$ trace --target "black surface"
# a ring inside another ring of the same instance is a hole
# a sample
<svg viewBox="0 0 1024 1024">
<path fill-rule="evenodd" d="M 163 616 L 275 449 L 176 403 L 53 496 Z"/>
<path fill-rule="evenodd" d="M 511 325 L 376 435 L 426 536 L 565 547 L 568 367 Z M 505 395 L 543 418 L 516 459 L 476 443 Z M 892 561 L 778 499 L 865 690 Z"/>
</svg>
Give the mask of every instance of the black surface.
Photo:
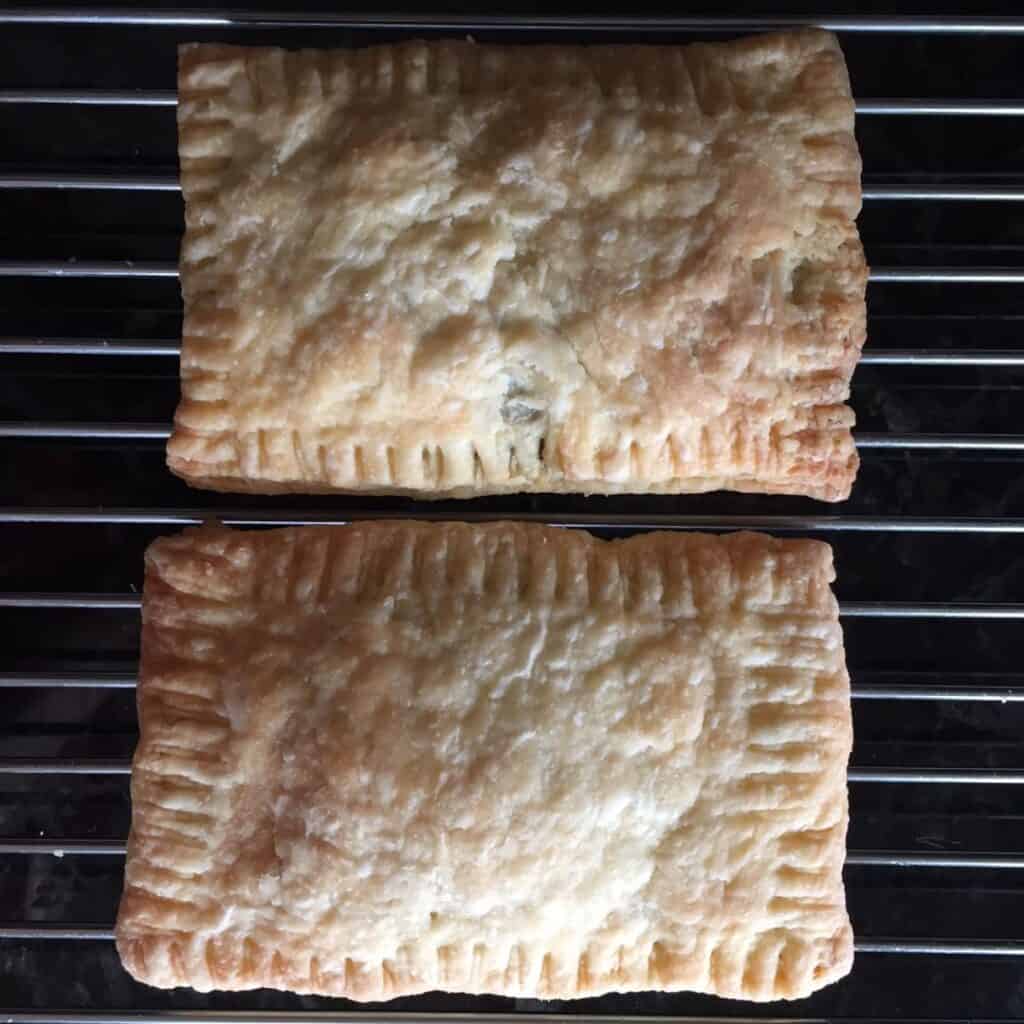
<svg viewBox="0 0 1024 1024">
<path fill-rule="evenodd" d="M 919 1018 L 1024 1018 L 1024 959 L 863 954 L 848 979 L 798 1004 L 754 1006 L 689 995 L 630 994 L 568 1004 L 432 995 L 388 1004 L 390 1009 Z M 838 509 L 799 499 L 726 495 L 588 500 L 569 497 L 501 498 L 457 506 L 506 512 L 842 513 L 887 516 L 1024 516 L 1024 464 L 1019 456 L 867 451 L 852 499 Z M 400 499 L 236 499 L 190 490 L 166 472 L 159 443 L 16 441 L 0 441 L 0 506 L 416 509 Z M 195 38 L 327 46 L 382 41 L 395 33 L 5 27 L 0 34 L 3 88 L 174 88 L 174 43 Z M 1024 601 L 1024 536 L 834 533 L 839 596 L 850 601 Z M 851 910 L 858 936 L 1024 940 L 1024 872 L 859 867 L 846 870 Z M 0 190 L 0 258 L 175 258 L 181 221 L 180 197 L 172 194 L 89 193 Z M 1024 848 L 1024 787 L 854 784 L 850 848 L 1016 854 Z M 278 1008 L 345 1007 L 351 1004 L 268 993 L 205 996 L 143 989 L 123 973 L 110 943 L 0 941 L 0 1007 L 10 1009 Z M 5 356 L 0 361 L 0 420 L 169 421 L 178 394 L 174 359 Z M 0 170 L 174 171 L 173 110 L 0 106 Z M 1024 704 L 857 702 L 855 764 L 860 766 L 1024 769 Z M 849 621 L 846 636 L 853 680 L 989 686 L 1024 682 L 1020 622 Z M 864 366 L 856 374 L 853 399 L 862 431 L 1024 433 L 1020 402 L 1024 370 L 926 369 Z M 1013 38 L 844 36 L 857 96 L 1024 99 L 1024 43 Z M 867 176 L 873 181 L 1024 185 L 1024 132 L 1020 118 L 862 118 L 858 127 Z M 0 334 L 174 338 L 181 325 L 175 281 L 0 280 Z M 870 261 L 877 265 L 1024 265 L 1024 204 L 869 204 L 860 222 Z M 1024 301 L 1019 287 L 878 285 L 869 292 L 871 347 L 1021 348 Z M 141 583 L 141 551 L 160 530 L 135 526 L 0 526 L 0 589 L 128 591 Z M 0 691 L 0 756 L 127 756 L 134 742 L 135 718 L 131 691 Z M 134 612 L 0 610 L 0 671 L 132 669 L 137 650 L 138 618 Z M 110 924 L 116 909 L 123 866 L 119 857 L 0 856 L 0 918 L 8 921 Z M 75 839 L 124 837 L 130 819 L 126 778 L 0 777 L 0 835 Z M 999 12 L 997 7 L 945 8 L 969 16 Z M 725 13 L 717 5 L 661 13 Z M 885 4 L 863 4 L 860 12 L 897 13 Z M 639 31 L 618 38 L 681 39 Z M 747 12 L 775 13 L 768 4 L 745 4 Z M 522 32 L 507 38 L 540 39 L 548 34 Z"/>
</svg>

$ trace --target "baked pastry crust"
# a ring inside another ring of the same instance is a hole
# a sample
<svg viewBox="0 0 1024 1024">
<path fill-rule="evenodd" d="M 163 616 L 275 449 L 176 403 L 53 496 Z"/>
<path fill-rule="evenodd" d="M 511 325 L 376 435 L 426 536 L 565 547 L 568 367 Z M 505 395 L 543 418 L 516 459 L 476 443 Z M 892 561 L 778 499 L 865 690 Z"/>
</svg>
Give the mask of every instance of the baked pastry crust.
<svg viewBox="0 0 1024 1024">
<path fill-rule="evenodd" d="M 854 108 L 843 57 L 833 34 L 810 30 L 719 44 L 685 46 L 497 47 L 447 40 L 318 53 L 191 43 L 180 50 L 178 119 L 187 225 L 180 266 L 185 305 L 181 400 L 168 450 L 169 468 L 195 485 L 230 491 L 374 491 L 436 497 L 508 492 L 681 492 L 726 489 L 846 498 L 858 465 L 846 396 L 865 333 L 866 265 L 854 222 L 860 206 L 860 161 L 853 133 Z"/>
<path fill-rule="evenodd" d="M 150 985 L 236 990 L 264 986 L 373 1001 L 435 988 L 561 999 L 616 990 L 687 989 L 758 1000 L 802 997 L 848 972 L 853 950 L 841 876 L 847 823 L 846 766 L 851 740 L 849 688 L 827 544 L 755 535 L 648 534 L 608 543 L 579 532 L 515 523 L 430 525 L 398 522 L 253 533 L 205 528 L 155 542 L 147 553 L 139 707 L 142 733 L 132 773 L 133 818 L 116 944 L 127 970 Z"/>
</svg>

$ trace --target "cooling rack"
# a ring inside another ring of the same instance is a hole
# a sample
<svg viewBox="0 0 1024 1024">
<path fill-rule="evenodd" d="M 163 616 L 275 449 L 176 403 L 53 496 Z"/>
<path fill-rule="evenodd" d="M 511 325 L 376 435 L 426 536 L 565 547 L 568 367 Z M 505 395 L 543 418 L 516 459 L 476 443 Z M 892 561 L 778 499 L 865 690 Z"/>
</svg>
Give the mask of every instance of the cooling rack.
<svg viewBox="0 0 1024 1024">
<path fill-rule="evenodd" d="M 1024 428 L 1021 411 L 1024 301 L 1024 18 L 797 14 L 605 16 L 342 13 L 325 5 L 278 11 L 255 4 L 232 11 L 151 7 L 0 8 L 0 310 L 0 693 L 0 1017 L 15 1024 L 118 1024 L 129 1021 L 324 1021 L 561 1018 L 632 1020 L 650 1016 L 741 1021 L 1024 1019 L 1024 531 Z M 821 537 L 833 543 L 853 685 L 856 743 L 850 774 L 852 814 L 846 877 L 859 954 L 851 977 L 801 1003 L 754 1006 L 686 994 L 628 994 L 563 1004 L 435 994 L 374 1007 L 270 993 L 204 995 L 146 990 L 123 974 L 111 941 L 129 817 L 127 777 L 135 735 L 134 682 L 142 551 L 154 537 L 215 515 L 237 526 L 340 523 L 366 517 L 521 518 L 614 535 L 651 529 L 750 529 Z M 478 39 L 677 42 L 811 23 L 838 31 L 851 67 L 865 168 L 862 231 L 870 261 L 869 344 L 853 384 L 862 470 L 850 502 L 830 507 L 799 499 L 730 495 L 593 498 L 525 496 L 425 505 L 394 498 L 233 498 L 189 490 L 165 471 L 161 454 L 176 399 L 180 319 L 176 259 L 182 215 L 175 165 L 174 48 L 194 38 L 288 45 L 358 45 L 420 35 L 471 34 Z"/>
</svg>

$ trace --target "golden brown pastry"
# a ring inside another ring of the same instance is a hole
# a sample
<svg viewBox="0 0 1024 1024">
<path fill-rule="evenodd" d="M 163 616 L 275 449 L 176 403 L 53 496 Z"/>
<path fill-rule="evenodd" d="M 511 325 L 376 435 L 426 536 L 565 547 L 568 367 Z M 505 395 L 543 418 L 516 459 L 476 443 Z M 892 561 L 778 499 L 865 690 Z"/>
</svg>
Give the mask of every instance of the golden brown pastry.
<svg viewBox="0 0 1024 1024">
<path fill-rule="evenodd" d="M 615 990 L 686 989 L 757 1000 L 802 997 L 848 972 L 853 949 L 841 877 L 847 820 L 846 765 L 851 739 L 849 689 L 827 545 L 755 535 L 648 534 L 608 543 L 580 532 L 512 523 L 431 525 L 399 522 L 253 533 L 207 528 L 156 541 L 147 554 L 140 700 L 141 736 L 132 775 L 133 819 L 116 945 L 129 972 L 151 985 L 244 990 L 260 986 L 373 1000 L 434 989 L 564 998 Z"/>
<path fill-rule="evenodd" d="M 362 491 L 462 497 L 501 492 L 689 492 L 723 488 L 843 499 L 858 467 L 845 397 L 865 334 L 865 261 L 854 223 L 860 204 L 860 162 L 853 134 L 854 107 L 842 54 L 833 35 L 811 30 L 713 45 L 492 47 L 447 40 L 327 52 L 189 45 L 180 51 L 179 105 L 180 153 L 187 226 L 180 267 L 185 309 L 181 400 L 168 450 L 169 468 L 197 486 L 233 491 Z"/>
</svg>

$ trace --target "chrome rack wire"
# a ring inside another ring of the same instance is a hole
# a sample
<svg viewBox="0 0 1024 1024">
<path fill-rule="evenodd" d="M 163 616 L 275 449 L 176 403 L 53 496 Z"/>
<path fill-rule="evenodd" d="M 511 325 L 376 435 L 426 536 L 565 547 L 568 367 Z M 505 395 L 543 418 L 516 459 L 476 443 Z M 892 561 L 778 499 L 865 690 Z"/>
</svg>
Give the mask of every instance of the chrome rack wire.
<svg viewBox="0 0 1024 1024">
<path fill-rule="evenodd" d="M 1024 944 L 1012 941 L 983 943 L 966 941 L 910 941 L 903 939 L 873 939 L 854 942 L 856 953 L 891 954 L 901 955 L 916 954 L 960 956 L 1015 957 L 1024 956 Z M 36 941 L 114 941 L 114 928 L 98 925 L 86 925 L 74 926 L 39 924 L 35 925 L 0 925 L 0 939 L 16 939 Z M 5 1014 L 5 1024 L 14 1019 L 13 1015 Z"/>
<path fill-rule="evenodd" d="M 37 355 L 84 355 L 180 357 L 180 342 L 175 339 L 116 339 L 39 337 L 0 337 L 0 354 Z M 1024 350 L 917 349 L 868 349 L 861 354 L 860 365 L 932 366 L 1024 366 Z"/>
<path fill-rule="evenodd" d="M 137 175 L 68 173 L 0 173 L 0 189 L 38 189 L 146 192 L 180 192 L 180 184 L 176 175 L 147 173 Z M 861 192 L 865 202 L 885 201 L 998 202 L 1024 202 L 1024 188 L 1010 187 L 907 185 L 890 185 L 866 183 Z"/>
<path fill-rule="evenodd" d="M 80 1013 L 60 1011 L 46 1013 L 32 1012 L 16 1012 L 5 1014 L 5 1024 L 138 1024 L 158 1020 L 179 1020 L 188 1024 L 353 1024 L 357 1021 L 363 1024 L 458 1024 L 476 1018 L 466 1013 L 324 1010 L 265 1011 L 257 1010 L 180 1010 L 166 1015 L 134 1010 L 111 1013 L 107 1012 Z M 728 1018 L 731 1024 L 819 1024 L 865 1024 L 864 1019 L 839 1017 L 820 1018 L 816 1017 L 732 1017 Z M 588 1014 L 530 1013 L 529 1020 L 533 1024 L 609 1024 L 607 1016 Z M 659 1024 L 714 1024 L 720 1016 L 659 1016 Z M 487 1015 L 487 1020 L 497 1024 L 522 1024 L 523 1014 L 499 1012 Z M 619 1024 L 644 1024 L 649 1018 L 637 1015 L 617 1016 L 613 1019 Z M 872 1017 L 872 1024 L 897 1024 L 896 1019 Z M 952 1019 L 942 1019 L 934 1024 L 964 1024 Z"/>
<path fill-rule="evenodd" d="M 759 530 L 771 533 L 810 532 L 840 533 L 999 534 L 1024 534 L 1024 519 L 978 518 L 961 517 L 947 518 L 880 517 L 829 515 L 728 515 L 555 513 L 519 511 L 515 517 L 521 521 L 594 530 L 617 529 L 656 530 Z M 360 511 L 268 510 L 231 508 L 186 510 L 83 508 L 71 509 L 16 507 L 0 509 L 0 524 L 117 525 L 186 527 L 214 520 L 233 527 L 339 525 L 369 519 L 406 519 L 411 513 L 385 510 Z M 456 519 L 466 522 L 484 522 L 507 517 L 508 512 L 476 512 L 464 509 L 440 512 L 426 508 L 415 512 L 417 519 L 431 521 Z"/>
<path fill-rule="evenodd" d="M 1024 604 L 994 603 L 962 603 L 942 602 L 920 603 L 870 602 L 839 602 L 840 616 L 851 618 L 886 619 L 976 619 L 983 620 L 1004 619 L 1015 620 L 1024 619 Z M 140 610 L 142 603 L 141 594 L 71 593 L 0 592 L 0 608 L 51 609 Z"/>
<path fill-rule="evenodd" d="M 1005 704 L 1024 702 L 1024 684 L 990 686 L 970 685 L 960 686 L 945 683 L 938 685 L 855 682 L 851 689 L 851 696 L 855 700 L 982 702 Z M 100 690 L 121 689 L 132 690 L 136 685 L 136 676 L 132 673 L 65 673 L 0 673 L 0 689 L 96 689 Z"/>
<path fill-rule="evenodd" d="M 5 1014 L 5 1024 L 144 1024 L 151 1021 L 177 1020 L 190 1024 L 354 1024 L 357 1020 L 361 1024 L 459 1024 L 476 1018 L 469 1014 L 445 1012 L 341 1011 L 324 1009 L 315 1011 L 205 1010 L 178 1010 L 168 1014 L 139 1011 L 80 1013 L 61 1011 L 45 1013 L 17 1012 Z M 729 1024 L 865 1024 L 865 1019 L 844 1017 L 747 1017 L 729 1016 Z M 610 1024 L 606 1015 L 543 1013 L 529 1012 L 530 1024 Z M 711 1016 L 665 1016 L 659 1016 L 659 1024 L 714 1024 L 724 1018 Z M 522 1024 L 524 1014 L 498 1012 L 487 1014 L 487 1020 L 497 1024 Z M 615 1015 L 616 1024 L 645 1024 L 649 1017 L 634 1015 Z M 952 1018 L 928 1018 L 934 1024 L 964 1024 Z M 874 1017 L 871 1024 L 898 1024 L 894 1018 Z M 908 1024 L 905 1018 L 899 1024 Z"/>
<path fill-rule="evenodd" d="M 144 107 L 177 107 L 177 96 L 172 90 L 99 90 L 7 89 L 0 91 L 0 104 Z M 857 116 L 957 116 L 1018 117 L 1024 115 L 1024 103 L 998 100 L 940 100 L 880 98 L 856 101 Z"/>
<path fill-rule="evenodd" d="M 0 277 L 111 278 L 157 278 L 178 279 L 178 265 L 170 262 L 123 260 L 75 260 L 0 260 Z M 877 267 L 870 271 L 869 280 L 873 283 L 901 284 L 1024 284 L 1024 269 L 1003 267 Z"/>
<path fill-rule="evenodd" d="M 902 879 L 946 877 L 950 891 L 961 891 L 976 872 L 996 872 L 1007 907 L 1024 866 L 1021 804 L 1024 768 L 996 744 L 982 748 L 980 757 L 903 761 L 883 744 L 882 753 L 855 753 L 851 775 L 854 823 L 875 813 L 888 827 L 912 822 L 884 849 L 891 836 L 867 828 L 848 850 L 847 866 L 880 886 L 891 871 Z M 808 19 L 793 17 L 682 17 L 446 16 L 174 8 L 17 7 L 0 7 L 0 25 L 115 39 L 130 31 L 168 54 L 175 41 L 192 36 L 222 38 L 228 29 L 234 41 L 271 42 L 280 37 L 265 30 L 324 30 L 329 41 L 351 30 L 416 33 L 422 31 L 571 34 L 580 31 L 611 38 L 617 33 L 736 33 L 806 24 Z M 907 516 L 901 508 L 865 505 L 870 514 L 770 514 L 720 515 L 653 511 L 596 513 L 535 511 L 544 504 L 510 512 L 458 511 L 458 518 L 479 521 L 501 516 L 590 529 L 751 529 L 827 536 L 838 544 L 934 542 L 951 545 L 995 541 L 1011 549 L 1024 537 L 1024 517 L 1008 514 L 1000 502 L 981 508 L 981 514 L 956 514 L 955 505 Z M 991 254 L 974 266 L 958 265 L 956 257 L 936 260 L 937 266 L 896 265 L 889 257 L 871 272 L 872 295 L 883 298 L 877 320 L 931 314 L 893 312 L 905 296 L 913 309 L 916 296 L 942 284 L 967 297 L 988 289 L 1000 295 L 993 303 L 1008 329 L 976 348 L 968 329 L 926 336 L 909 334 L 899 347 L 868 348 L 861 363 L 886 381 L 902 366 L 923 379 L 934 370 L 960 368 L 1010 379 L 1024 364 L 1024 347 L 1014 333 L 1020 319 L 1005 309 L 1024 280 L 1024 270 L 1009 256 Z M 316 525 L 413 514 L 418 518 L 452 518 L 452 511 L 417 507 L 414 513 L 324 503 L 319 509 L 261 507 L 256 499 L 218 509 L 181 508 L 174 498 L 139 497 L 140 507 L 121 507 L 83 486 L 80 507 L 37 506 L 36 494 L 3 498 L 0 527 L 52 537 L 76 530 L 139 550 L 151 534 L 197 524 L 211 517 L 235 526 Z M 888 715 L 894 727 L 932 719 L 946 729 L 955 717 L 973 715 L 979 729 L 1024 708 L 1024 676 L 964 670 L 956 666 L 927 674 L 855 670 L 852 691 L 858 716 Z M 0 95 L 0 114 L 8 118 L 107 118 L 112 124 L 144 118 L 168 127 L 177 100 L 166 79 L 137 79 L 145 88 L 130 88 L 131 76 L 8 78 Z M 181 190 L 164 148 L 158 166 L 135 160 L 86 161 L 53 167 L 38 159 L 0 167 L 0 199 L 74 203 L 76 196 L 46 194 L 96 192 L 98 199 L 167 208 Z M 1024 174 L 874 173 L 868 151 L 863 195 L 867 216 L 908 217 L 925 204 L 945 215 L 988 216 L 1015 212 L 1024 198 Z M 28 792 L 85 794 L 100 791 L 106 799 L 125 801 L 130 762 L 123 750 L 58 745 L 42 724 L 39 736 L 50 741 L 46 747 L 10 742 L 0 752 L 0 794 Z M 59 650 L 29 664 L 0 663 L 0 690 L 9 702 L 23 697 L 27 706 L 51 707 L 54 699 L 103 709 L 128 707 L 135 684 L 134 656 L 92 666 Z M 29 252 L 4 251 L 0 259 L 0 284 L 11 288 L 116 288 L 133 289 L 174 287 L 177 265 L 154 258 L 102 258 L 127 252 L 91 247 L 78 258 L 44 258 L 54 254 L 38 247 Z M 0 358 L 54 357 L 47 365 L 59 367 L 63 358 L 98 359 L 97 376 L 137 360 L 156 359 L 165 377 L 180 346 L 166 325 L 150 339 L 137 324 L 121 338 L 73 321 L 51 331 L 10 323 L 0 341 Z M 21 408 L 0 425 L 0 441 L 18 451 L 54 450 L 65 457 L 75 441 L 101 441 L 90 447 L 131 458 L 169 435 L 163 412 L 142 413 L 138 423 L 102 410 L 96 416 L 21 414 Z M 0 595 L 0 615 L 57 623 L 53 635 L 61 641 L 64 620 L 78 624 L 68 637 L 92 636 L 93 622 L 113 622 L 133 633 L 140 595 L 115 589 L 124 583 L 79 578 L 47 592 L 48 579 L 24 588 L 12 581 Z M 841 602 L 847 632 L 897 627 L 927 638 L 941 631 L 1005 630 L 998 637 L 1010 636 L 1024 616 L 1024 603 L 987 601 L 980 590 L 978 601 L 873 600 Z M 899 124 L 968 126 L 1024 117 L 1024 89 L 1003 91 L 979 85 L 979 98 L 950 96 L 948 90 L 878 89 L 857 99 L 857 113 L 869 129 Z M 23 1010 L 0 1010 L 8 1024 L 135 1024 L 167 1020 L 263 1024 L 269 1021 L 422 1024 L 461 1019 L 458 1014 L 340 1012 L 167 1010 L 27 1012 L 23 1000 L 7 1000 Z M 1024 428 L 1011 416 L 985 434 L 958 427 L 936 434 L 907 422 L 887 433 L 860 431 L 857 446 L 881 459 L 911 466 L 926 452 L 945 458 L 960 455 L 1017 465 L 1024 450 Z M 963 962 L 1015 962 L 1024 952 L 1019 930 L 1004 939 L 967 924 L 961 934 L 987 937 L 954 939 L 907 927 L 908 937 L 889 937 L 903 928 L 858 930 L 857 952 L 887 960 L 923 964 L 930 983 L 944 971 L 931 971 L 932 956 L 953 959 L 943 968 L 951 979 Z M 849 38 L 934 37 L 951 45 L 1003 45 L 1024 39 L 1024 17 L 830 17 L 810 19 Z M 51 825 L 37 836 L 28 825 L 0 836 L 3 866 L 86 860 L 95 867 L 117 870 L 125 852 L 124 828 L 95 826 L 79 835 L 64 835 Z M 0 910 L 0 942 L 55 946 L 69 942 L 80 959 L 86 946 L 99 956 L 113 935 L 107 914 L 87 915 L 70 911 L 62 921 L 15 920 Z M 985 825 L 990 841 L 967 841 L 950 824 L 933 837 L 935 811 L 903 810 L 904 804 L 933 808 L 940 802 Z M 648 1017 L 533 1014 L 535 1024 L 643 1023 Z M 996 991 L 988 975 L 969 975 L 954 991 Z M 798 1009 L 793 1019 L 768 1018 L 775 1024 L 845 1019 L 815 1009 L 813 1017 Z M 113 1005 L 150 1006 L 136 988 Z M 705 1024 L 720 1017 L 666 1017 L 677 1024 Z M 504 1024 L 522 1020 L 522 1015 L 487 1014 Z M 858 1020 L 881 1021 L 870 1007 Z M 999 1005 L 991 1017 L 1019 1011 Z M 753 1024 L 753 1020 L 732 1017 L 733 1024 Z M 932 841 L 942 848 L 921 849 Z"/>
<path fill-rule="evenodd" d="M 385 29 L 409 31 L 450 30 L 495 30 L 598 31 L 619 32 L 641 28 L 653 32 L 749 32 L 801 27 L 812 25 L 838 32 L 861 33 L 895 33 L 957 35 L 1024 35 L 1024 19 L 1017 17 L 874 17 L 852 16 L 801 17 L 699 16 L 660 16 L 470 15 L 440 15 L 364 13 L 285 10 L 274 12 L 237 10 L 209 12 L 193 8 L 115 8 L 21 7 L 0 7 L 0 24 L 24 24 L 209 28 L 294 28 Z"/>
<path fill-rule="evenodd" d="M 437 1012 L 364 1011 L 326 1010 L 313 1011 L 207 1010 L 180 1010 L 166 1015 L 142 1011 L 80 1013 L 61 1011 L 45 1013 L 17 1012 L 5 1014 L 5 1024 L 143 1024 L 150 1021 L 179 1020 L 188 1024 L 352 1024 L 356 1021 L 366 1024 L 459 1024 L 475 1017 L 464 1013 Z M 864 1019 L 844 1017 L 745 1017 L 729 1016 L 730 1024 L 824 1024 L 865 1024 Z M 610 1024 L 606 1015 L 529 1012 L 530 1024 Z M 712 1024 L 724 1018 L 711 1016 L 665 1016 L 659 1016 L 659 1024 Z M 498 1012 L 487 1014 L 487 1020 L 497 1024 L 522 1024 L 524 1014 Z M 644 1024 L 650 1018 L 636 1015 L 616 1015 L 616 1024 Z M 928 1018 L 935 1024 L 964 1024 L 952 1018 Z M 897 1024 L 896 1018 L 874 1017 L 871 1024 Z M 905 1018 L 899 1024 L 908 1024 Z"/>
<path fill-rule="evenodd" d="M 997 771 L 976 769 L 954 770 L 886 768 L 852 768 L 847 771 L 850 784 L 866 783 L 889 785 L 948 785 L 1015 786 L 1024 785 L 1024 770 Z M 131 774 L 131 759 L 73 758 L 53 757 L 49 758 L 0 758 L 0 775 L 127 776 Z"/>
<path fill-rule="evenodd" d="M 170 425 L 147 423 L 55 423 L 53 422 L 0 422 L 0 438 L 140 441 L 165 440 L 171 435 Z M 859 449 L 927 450 L 954 450 L 988 452 L 1024 452 L 1024 435 L 970 434 L 904 434 L 859 432 L 855 436 L 855 443 Z"/>
<path fill-rule="evenodd" d="M 444 1012 L 351 1011 L 325 1010 L 312 1011 L 281 1011 L 235 1010 L 227 1011 L 181 1010 L 166 1015 L 135 1011 L 85 1013 L 65 1012 L 36 1013 L 16 1012 L 5 1015 L 5 1024 L 137 1024 L 157 1020 L 179 1020 L 188 1024 L 315 1024 L 352 1024 L 357 1021 L 367 1024 L 456 1024 L 473 1018 L 469 1014 Z M 820 1024 L 865 1024 L 864 1019 L 844 1017 L 760 1017 L 756 1018 L 731 1016 L 727 1019 L 733 1024 Z M 587 1014 L 529 1013 L 531 1024 L 608 1024 L 607 1016 Z M 659 1016 L 659 1024 L 711 1024 L 724 1018 L 709 1016 L 666 1016 Z M 500 1012 L 487 1015 L 487 1020 L 499 1024 L 521 1024 L 524 1015 Z M 650 1018 L 636 1015 L 614 1017 L 617 1024 L 641 1024 Z M 898 1024 L 895 1018 L 874 1017 L 871 1024 Z M 928 1018 L 936 1024 L 964 1024 L 952 1018 Z"/>
<path fill-rule="evenodd" d="M 852 850 L 847 852 L 846 861 L 847 866 L 968 869 L 981 870 L 1024 870 L 1024 856 L 1018 855 L 979 856 L 968 854 L 924 853 L 897 851 L 864 851 Z M 124 857 L 127 844 L 123 839 L 62 840 L 56 839 L 21 838 L 0 841 L 0 854 L 12 855 L 69 857 L 74 856 Z"/>
<path fill-rule="evenodd" d="M 148 173 L 136 175 L 63 172 L 59 173 L 0 173 L 0 189 L 42 189 L 100 191 L 163 192 L 176 193 L 181 190 L 177 175 Z M 865 202 L 887 201 L 994 202 L 1024 202 L 1024 188 L 983 186 L 890 185 L 865 183 L 861 193 Z"/>
</svg>

